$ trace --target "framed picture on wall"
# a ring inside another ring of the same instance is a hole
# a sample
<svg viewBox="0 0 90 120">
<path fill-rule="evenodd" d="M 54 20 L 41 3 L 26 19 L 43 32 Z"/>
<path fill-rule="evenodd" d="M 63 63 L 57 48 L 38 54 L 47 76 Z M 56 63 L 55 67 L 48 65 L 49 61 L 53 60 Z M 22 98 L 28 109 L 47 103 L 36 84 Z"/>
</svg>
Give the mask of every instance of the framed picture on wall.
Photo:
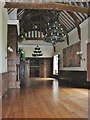
<svg viewBox="0 0 90 120">
<path fill-rule="evenodd" d="M 80 41 L 64 49 L 63 50 L 63 67 L 80 67 L 81 65 L 80 58 L 77 54 L 77 52 L 81 51 L 81 42 Z"/>
</svg>

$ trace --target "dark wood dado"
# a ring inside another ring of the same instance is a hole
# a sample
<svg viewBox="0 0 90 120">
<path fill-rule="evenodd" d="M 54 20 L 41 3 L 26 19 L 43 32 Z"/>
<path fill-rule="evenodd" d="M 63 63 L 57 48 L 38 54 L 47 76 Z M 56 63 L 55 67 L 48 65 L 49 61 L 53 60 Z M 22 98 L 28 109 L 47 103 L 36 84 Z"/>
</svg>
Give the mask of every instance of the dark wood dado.
<svg viewBox="0 0 90 120">
<path fill-rule="evenodd" d="M 90 83 L 90 43 L 88 43 L 87 46 L 87 81 L 89 81 Z"/>
<path fill-rule="evenodd" d="M 2 96 L 2 73 L 0 73 L 0 96 Z"/>
<path fill-rule="evenodd" d="M 0 120 L 2 119 L 2 97 L 1 99 L 2 93 L 2 74 L 0 72 Z"/>
<path fill-rule="evenodd" d="M 16 55 L 17 41 L 17 26 L 15 25 L 8 25 L 8 42 L 7 40 L 8 44 L 8 48 L 10 46 L 13 50 L 12 54 L 11 52 L 7 52 L 7 65 L 10 78 L 9 76 L 10 79 L 9 80 L 9 87 L 12 88 L 16 88 L 16 77 L 17 73 L 16 68 Z"/>
<path fill-rule="evenodd" d="M 60 80 L 59 79 L 60 83 L 66 86 L 77 87 L 89 87 L 90 83 L 88 82 L 87 81 L 87 71 L 70 71 L 60 70 L 60 78 L 59 76 Z"/>
<path fill-rule="evenodd" d="M 8 91 L 9 85 L 9 73 L 7 72 L 3 73 L 2 74 L 2 95 L 3 95 Z"/>
</svg>

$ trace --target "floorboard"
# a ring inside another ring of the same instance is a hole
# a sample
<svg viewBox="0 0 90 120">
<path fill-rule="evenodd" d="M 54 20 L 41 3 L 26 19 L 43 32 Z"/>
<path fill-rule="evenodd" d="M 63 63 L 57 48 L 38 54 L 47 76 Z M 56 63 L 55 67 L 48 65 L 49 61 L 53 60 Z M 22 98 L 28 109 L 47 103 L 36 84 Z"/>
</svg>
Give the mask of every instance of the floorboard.
<svg viewBox="0 0 90 120">
<path fill-rule="evenodd" d="M 3 118 L 88 118 L 88 89 L 79 88 L 75 88 L 61 87 L 58 82 L 58 81 L 53 79 L 53 80 L 33 79 L 31 79 L 29 84 L 28 87 L 19 89 L 10 89 L 7 94 L 3 97 L 3 103 L 2 108 L 3 114 Z"/>
</svg>

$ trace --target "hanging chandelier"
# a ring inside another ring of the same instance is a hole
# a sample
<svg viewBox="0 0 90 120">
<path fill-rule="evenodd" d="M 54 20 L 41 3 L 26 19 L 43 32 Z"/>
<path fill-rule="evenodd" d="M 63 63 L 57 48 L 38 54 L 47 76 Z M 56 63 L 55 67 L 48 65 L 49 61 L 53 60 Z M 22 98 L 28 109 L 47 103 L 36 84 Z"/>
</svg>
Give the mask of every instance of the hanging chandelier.
<svg viewBox="0 0 90 120">
<path fill-rule="evenodd" d="M 37 45 L 34 50 L 32 54 L 33 57 L 38 57 L 43 55 L 43 54 L 39 46 Z"/>
<path fill-rule="evenodd" d="M 59 23 L 60 22 L 54 21 L 56 22 L 52 22 L 48 23 L 48 26 L 46 30 L 45 29 L 45 34 L 44 38 L 43 38 L 45 42 L 53 43 L 54 44 L 58 42 L 63 42 L 64 41 L 64 37 L 65 35 L 64 31 L 62 27 Z"/>
</svg>

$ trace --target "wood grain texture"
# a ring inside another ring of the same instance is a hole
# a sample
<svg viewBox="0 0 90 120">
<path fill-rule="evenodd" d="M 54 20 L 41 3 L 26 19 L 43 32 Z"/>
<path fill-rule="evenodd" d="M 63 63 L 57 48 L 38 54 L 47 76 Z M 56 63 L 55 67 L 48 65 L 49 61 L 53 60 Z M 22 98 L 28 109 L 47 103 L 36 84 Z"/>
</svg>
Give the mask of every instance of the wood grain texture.
<svg viewBox="0 0 90 120">
<path fill-rule="evenodd" d="M 2 87 L 2 96 L 8 91 L 9 85 L 9 73 L 7 72 L 3 73 L 2 74 L 2 85 L 1 83 Z"/>
<path fill-rule="evenodd" d="M 16 25 L 8 25 L 8 33 L 7 46 L 12 48 L 13 50 L 12 54 L 9 52 L 7 52 L 7 66 L 9 74 L 9 87 L 12 88 L 16 88 L 16 73 L 17 75 L 16 68 L 16 50 L 17 36 L 17 29 Z"/>
<path fill-rule="evenodd" d="M 60 80 L 59 79 L 60 83 L 61 83 L 67 86 L 75 87 L 79 87 L 80 88 L 81 87 L 86 88 L 90 88 L 90 82 L 88 81 L 87 80 L 87 71 L 72 71 L 68 70 L 70 71 L 64 70 L 60 70 L 60 78 L 59 76 Z M 56 78 L 56 77 L 55 76 L 55 78 Z"/>
<path fill-rule="evenodd" d="M 30 69 L 29 67 L 30 71 L 30 77 L 52 77 L 52 58 L 30 58 Z"/>
<path fill-rule="evenodd" d="M 77 12 L 86 13 L 90 13 L 90 9 L 86 7 L 83 7 L 71 5 L 59 3 L 56 3 L 52 2 L 54 3 L 50 2 L 37 2 L 33 3 L 29 2 L 7 2 L 4 7 L 7 8 L 12 8 L 27 9 L 37 9 L 50 10 L 54 10 L 52 9 L 59 10 L 63 10 Z"/>
<path fill-rule="evenodd" d="M 88 43 L 87 46 L 87 81 L 89 81 L 90 83 L 90 43 Z"/>
<path fill-rule="evenodd" d="M 57 80 L 45 80 L 33 79 L 35 80 L 30 80 L 30 85 L 28 88 L 18 89 L 10 89 L 8 93 L 4 98 L 3 96 L 3 118 L 88 118 L 88 89 L 82 89 L 70 88 L 60 87 Z"/>
<path fill-rule="evenodd" d="M 2 73 L 0 73 L 0 120 L 1 120 L 2 116 L 2 96 L 1 98 L 2 94 Z"/>
</svg>

